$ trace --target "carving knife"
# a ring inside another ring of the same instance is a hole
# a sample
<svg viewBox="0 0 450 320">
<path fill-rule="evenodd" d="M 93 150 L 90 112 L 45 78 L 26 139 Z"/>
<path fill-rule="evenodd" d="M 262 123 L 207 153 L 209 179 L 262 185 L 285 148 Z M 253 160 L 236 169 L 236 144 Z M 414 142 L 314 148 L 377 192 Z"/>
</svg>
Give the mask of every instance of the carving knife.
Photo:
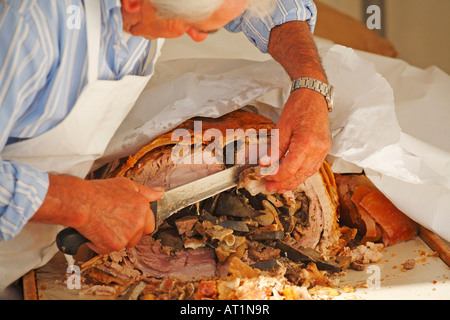
<svg viewBox="0 0 450 320">
<path fill-rule="evenodd" d="M 219 172 L 170 190 L 166 191 L 162 198 L 154 202 L 150 203 L 150 207 L 155 216 L 155 232 L 167 218 L 184 208 L 237 186 L 239 179 L 239 174 L 245 169 L 249 167 L 248 165 L 237 165 Z M 79 233 L 76 229 L 69 227 L 58 233 L 56 240 L 57 245 L 60 251 L 66 254 L 73 255 L 77 253 L 79 246 L 90 241 Z"/>
</svg>

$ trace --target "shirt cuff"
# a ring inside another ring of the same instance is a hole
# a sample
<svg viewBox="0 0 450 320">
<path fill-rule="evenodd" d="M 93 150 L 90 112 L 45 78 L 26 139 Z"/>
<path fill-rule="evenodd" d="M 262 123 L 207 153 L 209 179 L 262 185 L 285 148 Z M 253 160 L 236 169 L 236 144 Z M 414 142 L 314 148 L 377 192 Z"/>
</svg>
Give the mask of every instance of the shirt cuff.
<svg viewBox="0 0 450 320">
<path fill-rule="evenodd" d="M 27 165 L 11 161 L 0 161 L 0 240 L 7 241 L 12 239 L 19 234 L 27 222 L 31 219 L 42 204 L 46 196 L 49 185 L 49 180 L 48 173 L 40 171 Z"/>
<path fill-rule="evenodd" d="M 258 47 L 261 52 L 266 53 L 268 52 L 268 45 L 272 28 L 287 22 L 294 21 L 307 21 L 312 34 L 314 31 L 317 19 L 317 10 L 316 6 L 312 0 L 278 0 L 275 10 L 268 16 L 263 19 L 253 16 L 251 16 L 245 12 L 234 20 L 227 24 L 224 28 L 231 32 L 238 32 L 242 31 L 253 44 Z"/>
</svg>

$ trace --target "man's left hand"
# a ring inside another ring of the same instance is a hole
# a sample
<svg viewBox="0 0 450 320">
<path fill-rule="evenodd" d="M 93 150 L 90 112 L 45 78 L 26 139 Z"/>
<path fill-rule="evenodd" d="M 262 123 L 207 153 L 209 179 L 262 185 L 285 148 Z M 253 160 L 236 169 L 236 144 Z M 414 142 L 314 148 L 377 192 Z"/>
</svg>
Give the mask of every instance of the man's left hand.
<svg viewBox="0 0 450 320">
<path fill-rule="evenodd" d="M 294 190 L 309 177 L 318 172 L 324 161 L 331 147 L 331 140 L 328 122 L 328 110 L 326 101 L 323 95 L 310 89 L 299 89 L 292 92 L 285 105 L 276 127 L 279 131 L 279 158 L 271 159 L 272 162 L 280 160 L 280 163 L 277 174 L 266 176 L 266 190 L 271 191 L 283 192 L 285 191 Z M 261 162 L 261 165 L 267 165 L 267 163 Z"/>
</svg>

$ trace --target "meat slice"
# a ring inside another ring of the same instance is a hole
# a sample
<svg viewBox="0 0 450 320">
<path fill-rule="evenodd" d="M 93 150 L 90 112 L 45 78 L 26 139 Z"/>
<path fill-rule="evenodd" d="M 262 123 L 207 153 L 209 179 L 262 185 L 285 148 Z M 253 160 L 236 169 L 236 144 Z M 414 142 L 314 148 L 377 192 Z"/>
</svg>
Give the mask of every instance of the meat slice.
<svg viewBox="0 0 450 320">
<path fill-rule="evenodd" d="M 136 163 L 135 166 L 127 171 L 124 176 L 138 183 L 152 187 L 160 187 L 169 190 L 212 174 L 219 172 L 225 168 L 224 163 L 205 163 L 207 162 L 197 163 L 194 162 L 195 152 L 188 156 L 190 159 L 187 164 L 183 163 L 174 163 L 171 152 L 173 146 L 169 145 L 158 149 L 151 150 Z"/>
<path fill-rule="evenodd" d="M 210 248 L 189 249 L 176 252 L 172 254 L 166 254 L 163 249 L 159 241 L 155 241 L 151 236 L 144 236 L 135 247 L 127 250 L 127 255 L 134 264 L 137 269 L 141 271 L 144 277 L 149 277 L 162 278 L 167 277 L 182 281 L 205 280 L 217 276 L 217 268 L 214 250 Z"/>
<path fill-rule="evenodd" d="M 338 194 L 336 190 L 336 183 L 332 172 L 328 163 L 324 162 L 320 170 L 300 185 L 296 190 L 283 193 L 282 195 L 290 204 L 295 204 L 299 199 L 297 198 L 300 193 L 306 195 L 308 202 L 307 214 L 304 225 L 298 224 L 295 227 L 295 238 L 287 239 L 288 242 L 296 247 L 304 247 L 314 249 L 318 251 L 326 257 L 333 255 L 333 253 L 339 246 L 339 239 L 341 235 L 339 228 L 337 212 L 338 204 Z M 245 188 L 251 195 L 262 194 L 269 195 L 265 188 L 265 184 L 264 175 L 259 171 L 260 167 L 253 167 L 246 170 L 240 174 L 238 188 Z"/>
<path fill-rule="evenodd" d="M 205 161 L 203 156 L 200 161 L 189 157 L 198 157 L 207 146 L 214 142 L 218 149 L 222 149 L 229 143 L 244 139 L 252 140 L 250 133 L 264 130 L 270 137 L 270 131 L 275 125 L 270 119 L 254 113 L 238 110 L 217 118 L 191 118 L 172 130 L 160 136 L 144 146 L 134 154 L 125 159 L 107 165 L 99 177 L 127 177 L 141 184 L 163 187 L 168 190 L 223 170 L 228 159 L 219 156 L 219 161 Z M 175 151 L 176 147 L 179 142 L 179 137 L 172 135 L 178 130 L 187 133 L 190 140 L 190 146 L 186 146 L 190 151 L 184 156 L 184 150 Z M 195 121 L 201 121 L 201 128 L 196 129 Z M 173 153 L 181 157 L 175 157 L 177 163 L 173 162 Z M 222 137 L 214 137 L 217 132 Z"/>
<path fill-rule="evenodd" d="M 299 188 L 303 190 L 310 201 L 309 206 L 309 210 L 308 215 L 309 223 L 299 231 L 302 236 L 295 245 L 297 247 L 306 247 L 314 249 L 319 243 L 321 239 L 322 234 L 324 230 L 324 213 L 322 209 L 320 195 L 316 192 L 322 184 L 320 174 L 315 174 L 302 184 Z"/>
</svg>

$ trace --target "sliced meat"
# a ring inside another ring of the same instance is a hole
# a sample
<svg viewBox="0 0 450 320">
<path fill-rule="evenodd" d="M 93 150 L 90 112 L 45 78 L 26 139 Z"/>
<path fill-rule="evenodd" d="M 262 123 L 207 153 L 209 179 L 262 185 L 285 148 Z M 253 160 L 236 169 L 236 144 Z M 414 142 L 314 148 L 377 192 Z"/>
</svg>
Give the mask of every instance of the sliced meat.
<svg viewBox="0 0 450 320">
<path fill-rule="evenodd" d="M 248 112 L 238 110 L 217 118 L 195 118 L 187 120 L 172 130 L 160 136 L 143 147 L 137 152 L 119 165 L 115 164 L 115 170 L 104 176 L 109 177 L 125 176 L 143 181 L 147 184 L 155 185 L 158 179 L 155 175 L 160 176 L 161 182 L 167 181 L 169 179 L 166 175 L 174 175 L 172 180 L 176 179 L 177 184 L 183 184 L 191 181 L 183 181 L 183 177 L 192 181 L 186 173 L 191 171 L 201 174 L 195 176 L 194 180 L 198 179 L 202 176 L 214 173 L 209 170 L 218 170 L 218 164 L 197 164 L 196 161 L 191 161 L 192 165 L 186 171 L 174 172 L 163 172 L 166 170 L 178 170 L 178 168 L 173 168 L 174 163 L 170 164 L 172 149 L 179 141 L 173 139 L 172 135 L 175 130 L 184 130 L 189 133 L 191 137 L 192 147 L 198 142 L 204 146 L 212 143 L 211 139 L 216 142 L 218 148 L 224 148 L 226 143 L 246 137 L 247 130 L 253 130 L 253 132 L 259 132 L 259 130 L 267 130 L 267 135 L 270 135 L 270 130 L 276 125 L 269 119 L 260 115 Z M 207 134 L 209 129 L 214 129 L 214 132 L 220 132 L 223 138 L 216 141 Z M 195 131 L 195 121 L 201 121 L 201 132 Z M 181 170 L 186 170 L 186 164 L 180 163 Z M 136 177 L 141 174 L 144 176 L 140 178 Z M 139 172 L 145 168 L 145 172 L 141 173 Z"/>
<path fill-rule="evenodd" d="M 325 256 L 330 256 L 337 246 L 341 235 L 339 228 L 338 219 L 336 212 L 336 206 L 327 190 L 327 180 L 323 178 L 320 171 L 300 185 L 299 190 L 304 191 L 309 200 L 309 221 L 305 227 L 300 232 L 302 236 L 295 245 L 297 247 L 301 246 L 318 250 Z M 324 166 L 328 165 L 325 162 Z M 297 230 L 299 225 L 296 226 Z"/>
<path fill-rule="evenodd" d="M 337 212 L 338 204 L 338 194 L 336 190 L 336 183 L 328 163 L 324 162 L 321 170 L 309 178 L 294 191 L 287 192 L 282 195 L 287 202 L 293 205 L 298 201 L 299 194 L 305 196 L 308 200 L 308 207 L 306 216 L 303 223 L 298 223 L 294 228 L 294 238 L 286 240 L 296 247 L 304 247 L 318 250 L 325 256 L 330 256 L 339 246 L 339 239 L 341 235 L 339 228 Z M 259 172 L 260 168 L 250 168 L 241 173 L 238 188 L 245 188 L 251 195 L 264 194 L 268 194 L 265 188 L 264 176 Z"/>
<path fill-rule="evenodd" d="M 124 176 L 138 183 L 152 187 L 160 187 L 169 190 L 204 177 L 223 170 L 226 166 L 222 163 L 194 163 L 194 154 L 187 156 L 191 159 L 185 163 L 174 163 L 171 152 L 173 145 L 164 146 L 163 148 L 150 151 L 137 162 L 134 167 L 127 171 Z"/>
<path fill-rule="evenodd" d="M 297 225 L 296 229 L 301 235 L 301 237 L 294 246 L 298 247 L 305 247 L 314 249 L 319 243 L 324 227 L 324 218 L 320 201 L 318 196 L 315 191 L 314 185 L 322 182 L 317 180 L 321 177 L 316 174 L 303 183 L 300 187 L 305 193 L 309 200 L 309 210 L 308 217 L 309 221 L 304 228 Z"/>
<path fill-rule="evenodd" d="M 127 250 L 128 256 L 137 269 L 141 271 L 144 277 L 153 277 L 157 278 L 170 277 L 182 281 L 204 280 L 209 279 L 217 275 L 217 268 L 214 250 L 210 248 L 203 248 L 182 250 L 169 255 L 163 252 L 162 247 L 159 241 L 155 241 L 151 236 L 144 236 L 135 247 Z"/>
</svg>

